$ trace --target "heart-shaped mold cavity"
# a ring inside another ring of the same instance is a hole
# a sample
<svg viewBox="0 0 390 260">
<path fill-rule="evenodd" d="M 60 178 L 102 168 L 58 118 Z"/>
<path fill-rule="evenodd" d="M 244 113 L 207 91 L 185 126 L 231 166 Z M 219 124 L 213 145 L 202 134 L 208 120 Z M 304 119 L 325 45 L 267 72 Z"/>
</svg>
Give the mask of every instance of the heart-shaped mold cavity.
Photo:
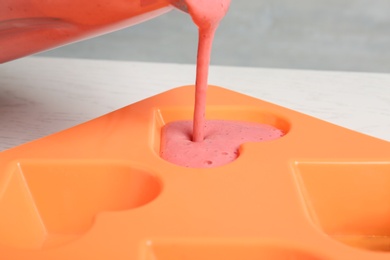
<svg viewBox="0 0 390 260">
<path fill-rule="evenodd" d="M 310 260 L 325 260 L 329 258 L 324 256 L 318 252 L 314 253 L 306 249 L 301 246 L 297 246 L 292 243 L 282 243 L 266 241 L 259 242 L 247 241 L 243 240 L 239 241 L 214 240 L 206 239 L 187 240 L 184 238 L 179 240 L 168 240 L 148 241 L 145 256 L 142 260 L 180 260 L 184 259 L 189 260 L 214 260 L 218 259 L 229 260 L 258 260 L 262 259 L 271 260 L 285 260 L 289 259 Z"/>
<path fill-rule="evenodd" d="M 164 159 L 177 165 L 192 168 L 210 168 L 224 165 L 234 161 L 239 157 L 239 149 L 242 144 L 252 142 L 261 142 L 274 140 L 282 137 L 285 134 L 280 130 L 267 124 L 251 123 L 239 121 L 217 120 L 206 120 L 204 125 L 205 133 L 204 140 L 200 142 L 193 142 L 192 137 L 193 121 L 180 121 L 172 122 L 164 126 L 162 133 L 160 156 Z"/>
<path fill-rule="evenodd" d="M 295 166 L 300 188 L 308 211 L 312 220 L 321 230 L 332 238 L 347 245 L 359 248 L 376 251 L 390 251 L 390 162 L 362 162 L 297 162 Z"/>
<path fill-rule="evenodd" d="M 155 130 L 155 141 L 154 147 L 156 152 L 164 159 L 180 166 L 195 168 L 206 168 L 215 167 L 227 164 L 238 158 L 240 145 L 249 142 L 261 142 L 273 140 L 280 138 L 286 134 L 289 130 L 289 125 L 286 120 L 269 112 L 251 108 L 226 106 L 228 107 L 209 107 L 207 113 L 207 119 L 205 123 L 205 139 L 201 142 L 192 142 L 192 110 L 187 108 L 157 109 L 155 115 L 156 115 Z M 155 144 L 158 139 L 159 145 Z"/>
<path fill-rule="evenodd" d="M 31 160 L 12 163 L 0 181 L 0 243 L 9 246 L 27 249 L 40 249 L 58 246 L 76 239 L 89 230 L 93 224 L 94 218 L 99 212 L 108 211 L 119 211 L 133 209 L 145 205 L 157 197 L 161 189 L 160 181 L 154 176 L 146 171 L 135 168 L 128 164 L 109 161 L 101 162 L 75 161 L 35 161 Z"/>
</svg>

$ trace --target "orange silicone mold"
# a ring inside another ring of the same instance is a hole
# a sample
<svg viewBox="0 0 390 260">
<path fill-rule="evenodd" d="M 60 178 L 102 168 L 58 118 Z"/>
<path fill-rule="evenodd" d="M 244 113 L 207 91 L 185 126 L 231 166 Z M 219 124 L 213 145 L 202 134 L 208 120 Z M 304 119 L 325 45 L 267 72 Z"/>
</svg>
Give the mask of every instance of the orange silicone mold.
<svg viewBox="0 0 390 260">
<path fill-rule="evenodd" d="M 205 169 L 184 168 L 170 163 L 159 158 L 160 130 L 166 123 L 192 119 L 193 85 L 168 91 L 59 133 L 4 151 L 0 155 L 0 258 L 6 260 L 108 260 L 216 260 L 294 259 L 307 260 L 343 259 L 372 260 L 390 259 L 390 146 L 388 142 L 360 134 L 287 109 L 218 87 L 210 86 L 208 93 L 207 119 L 241 120 L 270 124 L 284 131 L 286 135 L 274 141 L 242 144 L 238 160 L 224 166 Z"/>
</svg>

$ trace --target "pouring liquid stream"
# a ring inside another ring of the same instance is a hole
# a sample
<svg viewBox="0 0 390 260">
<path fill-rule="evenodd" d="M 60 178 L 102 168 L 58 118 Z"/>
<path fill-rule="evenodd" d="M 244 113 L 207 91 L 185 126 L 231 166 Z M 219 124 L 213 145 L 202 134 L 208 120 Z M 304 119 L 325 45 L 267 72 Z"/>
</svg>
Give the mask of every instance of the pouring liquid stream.
<svg viewBox="0 0 390 260">
<path fill-rule="evenodd" d="M 193 129 L 192 142 L 203 142 L 205 135 L 204 131 L 205 125 L 205 119 L 206 101 L 208 82 L 208 74 L 213 40 L 215 33 L 220 22 L 226 14 L 230 5 L 230 0 L 186 0 L 188 11 L 194 22 L 199 27 L 199 37 L 197 61 L 196 84 Z"/>
</svg>

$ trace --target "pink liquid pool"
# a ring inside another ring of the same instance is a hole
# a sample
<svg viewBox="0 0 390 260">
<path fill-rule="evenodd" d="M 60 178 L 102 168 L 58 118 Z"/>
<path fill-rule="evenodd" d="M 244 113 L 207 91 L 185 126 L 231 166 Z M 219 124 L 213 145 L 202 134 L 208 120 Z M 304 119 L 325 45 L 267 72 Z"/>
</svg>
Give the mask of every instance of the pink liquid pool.
<svg viewBox="0 0 390 260">
<path fill-rule="evenodd" d="M 193 121 L 178 121 L 172 122 L 164 126 L 162 130 L 160 155 L 163 159 L 180 166 L 195 168 L 208 168 L 220 166 L 227 164 L 237 159 L 239 155 L 239 148 L 241 144 L 249 142 L 263 142 L 277 139 L 285 135 L 282 131 L 272 126 L 264 124 L 238 121 L 214 120 L 206 120 L 204 130 L 205 136 L 203 142 L 196 142 L 192 141 L 193 125 Z"/>
</svg>

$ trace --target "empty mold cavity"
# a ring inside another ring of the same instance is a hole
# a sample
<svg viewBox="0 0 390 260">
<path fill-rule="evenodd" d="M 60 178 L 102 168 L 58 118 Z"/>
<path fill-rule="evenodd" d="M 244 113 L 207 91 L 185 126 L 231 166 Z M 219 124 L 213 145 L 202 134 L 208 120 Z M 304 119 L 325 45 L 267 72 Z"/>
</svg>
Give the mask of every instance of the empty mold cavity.
<svg viewBox="0 0 390 260">
<path fill-rule="evenodd" d="M 390 251 L 390 162 L 339 162 L 335 163 L 329 162 L 298 162 L 295 166 L 297 177 L 302 194 L 309 214 L 314 223 L 324 232 L 332 238 L 338 241 L 351 246 L 364 249 L 376 251 Z"/>
<path fill-rule="evenodd" d="M 106 211 L 119 211 L 137 208 L 151 201 L 158 196 L 161 188 L 160 183 L 155 177 L 147 172 L 136 169 L 124 163 L 108 162 L 56 161 L 21 161 L 13 163 L 3 177 L 0 184 L 0 244 L 27 249 L 39 249 L 59 246 L 78 238 L 91 228 L 96 214 Z"/>
<path fill-rule="evenodd" d="M 191 142 L 193 110 L 187 107 L 156 109 L 155 114 L 154 134 L 153 145 L 155 152 L 161 156 L 165 159 L 166 152 L 172 151 L 167 144 L 166 136 L 175 136 L 178 141 L 168 143 L 175 146 L 175 151 L 178 151 L 176 156 L 168 156 L 173 158 L 172 162 L 182 166 L 201 168 L 206 168 L 218 166 L 228 163 L 234 160 L 238 157 L 238 148 L 242 143 L 255 141 L 258 142 L 277 139 L 283 136 L 288 132 L 290 127 L 288 122 L 281 117 L 269 112 L 252 108 L 225 106 L 227 107 L 209 107 L 207 110 L 207 118 L 205 134 L 204 152 L 200 153 L 191 150 L 199 146 L 199 143 L 195 144 Z M 191 162 L 187 166 L 186 156 L 192 158 Z M 218 120 L 228 121 L 222 125 L 218 123 Z M 193 161 L 199 157 L 199 162 Z M 198 165 L 203 164 L 200 166 L 192 166 L 191 164 Z M 185 132 L 177 129 L 186 129 Z M 169 131 L 163 128 L 168 127 Z M 257 137 L 253 133 L 258 134 Z M 227 147 L 225 151 L 223 147 Z"/>
<path fill-rule="evenodd" d="M 261 260 L 259 259 L 274 260 L 299 259 L 300 260 L 322 260 L 329 259 L 305 250 L 300 247 L 295 247 L 291 245 L 282 245 L 275 243 L 255 243 L 251 242 L 247 243 L 241 241 L 236 243 L 232 242 L 218 241 L 194 241 L 188 242 L 181 240 L 176 241 L 148 241 L 146 252 L 142 260 L 214 260 L 218 259 L 229 260 Z"/>
</svg>

